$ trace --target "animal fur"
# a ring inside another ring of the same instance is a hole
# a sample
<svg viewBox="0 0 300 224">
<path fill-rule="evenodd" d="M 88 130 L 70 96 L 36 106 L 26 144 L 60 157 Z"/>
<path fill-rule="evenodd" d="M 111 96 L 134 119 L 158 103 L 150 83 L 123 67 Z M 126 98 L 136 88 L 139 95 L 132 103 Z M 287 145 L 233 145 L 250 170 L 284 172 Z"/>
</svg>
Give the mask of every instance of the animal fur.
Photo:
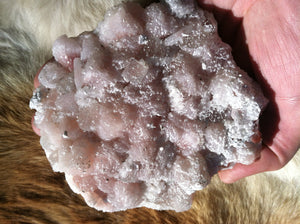
<svg viewBox="0 0 300 224">
<path fill-rule="evenodd" d="M 39 143 L 39 137 L 34 134 L 31 127 L 31 119 L 34 112 L 29 109 L 28 104 L 32 94 L 34 76 L 38 69 L 51 55 L 51 44 L 60 35 L 65 33 L 70 36 L 77 35 L 83 31 L 93 29 L 102 18 L 106 8 L 122 0 L 107 1 L 99 0 L 82 1 L 78 0 L 17 0 L 13 1 L 3 0 L 0 3 L 0 169 L 0 223 L 98 223 L 154 223 L 169 224 L 180 223 L 219 224 L 223 223 L 266 224 L 300 223 L 300 154 L 298 153 L 290 163 L 280 171 L 261 174 L 249 177 L 234 184 L 228 185 L 221 183 L 217 176 L 213 178 L 212 183 L 205 189 L 195 194 L 193 206 L 188 212 L 176 213 L 172 211 L 159 211 L 143 208 L 114 213 L 102 213 L 87 206 L 81 197 L 71 191 L 66 182 L 63 174 L 53 172 Z"/>
</svg>

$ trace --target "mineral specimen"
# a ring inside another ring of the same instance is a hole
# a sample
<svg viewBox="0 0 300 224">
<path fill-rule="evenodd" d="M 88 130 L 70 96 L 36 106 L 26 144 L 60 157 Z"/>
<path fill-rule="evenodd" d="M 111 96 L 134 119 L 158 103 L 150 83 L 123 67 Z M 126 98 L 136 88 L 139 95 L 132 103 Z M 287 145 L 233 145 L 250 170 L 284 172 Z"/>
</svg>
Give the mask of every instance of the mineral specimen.
<svg viewBox="0 0 300 224">
<path fill-rule="evenodd" d="M 95 31 L 83 33 L 77 37 L 70 38 L 63 36 L 56 40 L 53 47 L 54 60 L 46 64 L 39 74 L 40 85 L 35 91 L 29 106 L 36 110 L 35 123 L 41 134 L 41 144 L 54 171 L 65 173 L 68 182 L 73 191 L 82 195 L 90 207 L 109 212 L 144 206 L 155 209 L 170 209 L 181 211 L 189 209 L 192 202 L 192 195 L 195 191 L 203 189 L 209 182 L 212 175 L 220 169 L 227 168 L 236 163 L 251 164 L 258 154 L 261 146 L 258 121 L 261 111 L 267 103 L 258 85 L 234 63 L 229 46 L 221 41 L 217 33 L 217 25 L 212 15 L 202 10 L 192 1 L 167 0 L 163 3 L 154 3 L 144 9 L 135 3 L 125 3 L 110 9 Z"/>
</svg>

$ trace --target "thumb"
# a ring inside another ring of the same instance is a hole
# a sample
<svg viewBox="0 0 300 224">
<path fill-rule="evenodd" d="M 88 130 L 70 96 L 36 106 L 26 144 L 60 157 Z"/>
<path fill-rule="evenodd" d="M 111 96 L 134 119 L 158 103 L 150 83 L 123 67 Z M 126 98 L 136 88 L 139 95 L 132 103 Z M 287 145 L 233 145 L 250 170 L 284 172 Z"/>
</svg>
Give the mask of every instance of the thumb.
<svg viewBox="0 0 300 224">
<path fill-rule="evenodd" d="M 262 149 L 260 158 L 251 164 L 249 165 L 237 164 L 231 169 L 219 171 L 218 175 L 219 175 L 220 179 L 225 183 L 232 183 L 236 181 L 245 177 L 260 173 L 262 172 L 276 170 L 282 168 L 283 166 L 280 161 L 280 160 L 275 153 L 266 146 Z"/>
</svg>

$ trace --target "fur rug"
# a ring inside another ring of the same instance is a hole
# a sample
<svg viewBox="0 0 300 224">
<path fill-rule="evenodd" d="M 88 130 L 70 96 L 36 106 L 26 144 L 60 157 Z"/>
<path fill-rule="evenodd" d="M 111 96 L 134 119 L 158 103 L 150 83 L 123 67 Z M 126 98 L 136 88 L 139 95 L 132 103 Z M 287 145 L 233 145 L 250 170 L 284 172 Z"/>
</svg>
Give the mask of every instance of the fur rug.
<svg viewBox="0 0 300 224">
<path fill-rule="evenodd" d="M 33 113 L 28 106 L 33 90 L 33 79 L 40 66 L 51 57 L 51 45 L 58 36 L 66 33 L 69 37 L 76 35 L 84 31 L 93 29 L 102 18 L 106 9 L 112 5 L 119 3 L 122 0 L 89 0 L 85 1 L 75 0 L 16 0 L 12 1 L 2 0 L 0 4 L 0 223 L 62 223 L 144 223 L 167 224 L 180 223 L 219 224 L 223 223 L 234 224 L 238 223 L 251 224 L 255 223 L 262 224 L 300 223 L 300 153 L 285 167 L 279 171 L 260 174 L 245 179 L 229 185 L 223 184 L 216 175 L 209 186 L 203 190 L 195 194 L 193 206 L 189 211 L 181 213 L 170 211 L 159 211 L 143 208 L 114 213 L 103 213 L 88 207 L 80 196 L 72 192 L 66 183 L 62 174 L 53 172 L 39 143 L 39 137 L 32 131 L 31 122 Z M 150 2 L 143 0 L 143 4 Z"/>
</svg>

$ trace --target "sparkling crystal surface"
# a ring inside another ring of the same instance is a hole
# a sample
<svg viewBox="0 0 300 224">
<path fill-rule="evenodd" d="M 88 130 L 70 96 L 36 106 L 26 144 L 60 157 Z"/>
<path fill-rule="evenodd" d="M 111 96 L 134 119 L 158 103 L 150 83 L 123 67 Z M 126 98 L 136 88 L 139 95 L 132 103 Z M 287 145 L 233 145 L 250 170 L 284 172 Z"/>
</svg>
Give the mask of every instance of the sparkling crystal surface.
<svg viewBox="0 0 300 224">
<path fill-rule="evenodd" d="M 191 207 L 193 192 L 202 189 L 209 183 L 211 176 L 221 169 L 232 166 L 236 163 L 251 164 L 258 155 L 261 147 L 258 119 L 267 102 L 257 84 L 235 64 L 231 55 L 231 48 L 218 37 L 216 22 L 211 14 L 201 9 L 192 1 L 167 0 L 163 3 L 154 3 L 145 8 L 133 3 L 125 3 L 109 10 L 104 19 L 93 32 L 86 32 L 76 37 L 69 38 L 64 35 L 55 41 L 53 48 L 54 60 L 47 63 L 39 74 L 40 85 L 35 91 L 29 106 L 36 110 L 35 123 L 41 134 L 41 144 L 54 171 L 65 173 L 68 182 L 73 191 L 83 196 L 88 205 L 97 209 L 110 212 L 145 206 L 153 209 L 184 211 Z"/>
</svg>

